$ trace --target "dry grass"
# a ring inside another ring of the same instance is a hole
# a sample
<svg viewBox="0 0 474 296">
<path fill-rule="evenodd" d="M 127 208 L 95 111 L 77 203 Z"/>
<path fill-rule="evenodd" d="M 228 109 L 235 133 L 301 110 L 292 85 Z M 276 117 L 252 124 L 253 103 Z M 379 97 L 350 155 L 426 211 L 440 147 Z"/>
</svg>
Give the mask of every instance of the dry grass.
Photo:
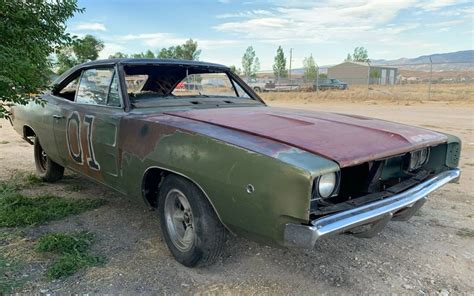
<svg viewBox="0 0 474 296">
<path fill-rule="evenodd" d="M 431 98 L 428 94 L 428 85 L 424 84 L 409 84 L 405 85 L 395 85 L 391 86 L 373 85 L 367 91 L 367 86 L 352 86 L 347 90 L 331 90 L 316 92 L 268 92 L 259 94 L 265 101 L 272 102 L 288 102 L 309 103 L 321 101 L 344 101 L 357 103 L 358 102 L 387 102 L 409 104 L 413 103 L 434 102 L 442 102 L 460 104 L 474 104 L 474 84 L 433 84 L 431 88 Z"/>
</svg>

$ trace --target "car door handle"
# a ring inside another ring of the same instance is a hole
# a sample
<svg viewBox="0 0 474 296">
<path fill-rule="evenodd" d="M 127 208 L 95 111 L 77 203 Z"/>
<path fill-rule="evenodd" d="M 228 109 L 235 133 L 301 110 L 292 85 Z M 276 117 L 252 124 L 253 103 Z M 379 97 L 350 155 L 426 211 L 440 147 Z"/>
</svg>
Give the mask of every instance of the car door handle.
<svg viewBox="0 0 474 296">
<path fill-rule="evenodd" d="M 61 115 L 60 115 L 53 115 L 53 118 L 56 119 L 61 119 L 65 117 Z"/>
</svg>

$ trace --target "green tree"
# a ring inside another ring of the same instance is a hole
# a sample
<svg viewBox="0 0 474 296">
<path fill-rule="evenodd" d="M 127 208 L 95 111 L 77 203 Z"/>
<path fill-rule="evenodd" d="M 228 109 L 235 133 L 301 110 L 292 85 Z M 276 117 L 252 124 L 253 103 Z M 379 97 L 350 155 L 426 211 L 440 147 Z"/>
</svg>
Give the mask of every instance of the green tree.
<svg viewBox="0 0 474 296">
<path fill-rule="evenodd" d="M 128 55 L 124 53 L 120 52 L 117 52 L 111 55 L 109 55 L 109 59 L 118 58 L 128 58 Z"/>
<path fill-rule="evenodd" d="M 73 66 L 89 61 L 97 59 L 100 51 L 105 47 L 102 41 L 91 35 L 87 35 L 82 38 L 77 38 L 73 40 L 72 45 L 67 45 L 60 48 L 56 54 L 56 58 L 57 74 L 61 74 Z"/>
<path fill-rule="evenodd" d="M 277 50 L 277 53 L 274 59 L 273 69 L 275 77 L 285 78 L 288 76 L 288 72 L 286 68 L 286 59 L 283 50 L 281 46 L 279 46 Z"/>
<path fill-rule="evenodd" d="M 241 74 L 241 69 L 236 67 L 235 65 L 232 65 L 229 67 L 231 71 L 232 72 L 236 74 L 239 75 Z"/>
<path fill-rule="evenodd" d="M 370 60 L 368 57 L 368 51 L 363 47 L 357 47 L 354 49 L 354 54 L 353 52 L 352 57 L 349 53 L 345 61 L 366 62 L 370 62 Z"/>
<path fill-rule="evenodd" d="M 35 95 L 40 93 L 46 88 L 50 78 L 52 63 L 49 56 L 60 46 L 72 42 L 70 35 L 65 32 L 66 27 L 65 22 L 77 12 L 84 11 L 78 8 L 76 0 L 50 1 L 33 1 L 1 0 L 0 5 L 0 34 L 1 38 L 0 49 L 0 118 L 10 117 L 7 108 L 10 104 L 26 104 L 31 101 L 42 103 L 39 97 Z"/>
<path fill-rule="evenodd" d="M 320 73 L 319 76 L 319 78 L 328 78 L 328 75 L 325 73 Z"/>
<path fill-rule="evenodd" d="M 311 53 L 311 55 L 303 60 L 304 72 L 304 78 L 308 81 L 313 81 L 316 79 L 318 71 L 316 65 L 315 61 L 312 55 Z"/>
<path fill-rule="evenodd" d="M 158 58 L 169 59 L 193 60 L 198 60 L 202 50 L 198 50 L 198 43 L 189 38 L 183 45 L 172 46 L 168 48 L 162 48 L 159 52 L 157 56 Z"/>
<path fill-rule="evenodd" d="M 249 46 L 246 50 L 242 58 L 242 75 L 248 78 L 252 78 L 256 77 L 256 73 L 259 69 L 260 67 L 260 63 L 258 57 L 256 57 L 256 55 L 255 51 L 252 46 Z"/>
<path fill-rule="evenodd" d="M 77 60 L 74 57 L 73 50 L 71 46 L 66 46 L 58 50 L 58 51 L 56 55 L 56 62 L 57 68 L 56 73 L 61 74 L 63 73 L 74 66 L 78 64 Z"/>
<path fill-rule="evenodd" d="M 154 53 L 150 50 L 147 50 L 144 55 L 145 58 L 155 58 L 155 57 Z"/>
<path fill-rule="evenodd" d="M 256 73 L 260 70 L 260 64 L 258 56 L 257 58 L 256 56 L 253 64 L 253 77 L 256 77 Z"/>
<path fill-rule="evenodd" d="M 143 52 L 132 54 L 131 55 L 132 58 L 155 58 L 155 54 L 150 50 L 145 51 L 147 52 Z"/>
<path fill-rule="evenodd" d="M 95 60 L 98 58 L 100 50 L 103 50 L 104 46 L 103 42 L 91 35 L 87 35 L 82 38 L 77 39 L 73 44 L 73 50 L 76 57 L 78 63 L 83 63 L 89 61 Z"/>
</svg>

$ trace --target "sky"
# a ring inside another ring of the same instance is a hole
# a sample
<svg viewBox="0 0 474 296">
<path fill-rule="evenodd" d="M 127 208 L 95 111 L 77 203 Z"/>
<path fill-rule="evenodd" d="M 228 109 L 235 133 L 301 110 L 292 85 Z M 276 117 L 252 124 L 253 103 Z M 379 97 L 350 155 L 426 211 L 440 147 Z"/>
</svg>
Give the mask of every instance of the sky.
<svg viewBox="0 0 474 296">
<path fill-rule="evenodd" d="M 99 58 L 105 58 L 118 51 L 130 54 L 150 50 L 156 52 L 161 48 L 181 44 L 190 38 L 196 40 L 201 51 L 200 60 L 241 67 L 242 54 L 249 45 L 253 46 L 260 61 L 262 70 L 271 69 L 277 48 L 281 45 L 288 59 L 290 50 L 293 49 L 292 68 L 300 68 L 305 57 L 312 55 L 320 66 L 340 63 L 357 46 L 365 46 L 371 59 L 383 59 L 412 58 L 423 55 L 474 49 L 474 2 L 461 0 L 355 0 L 351 1 L 333 0 L 310 1 L 296 0 L 239 1 L 235 0 L 177 1 L 129 0 L 78 0 L 79 7 L 85 8 L 85 12 L 76 15 L 68 21 L 67 31 L 80 37 L 91 33 L 106 44 Z"/>
</svg>

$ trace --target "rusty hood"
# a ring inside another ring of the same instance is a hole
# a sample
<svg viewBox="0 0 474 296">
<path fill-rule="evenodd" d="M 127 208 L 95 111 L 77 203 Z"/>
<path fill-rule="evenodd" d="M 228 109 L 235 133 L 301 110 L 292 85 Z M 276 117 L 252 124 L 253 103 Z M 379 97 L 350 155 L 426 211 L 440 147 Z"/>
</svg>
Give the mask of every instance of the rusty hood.
<svg viewBox="0 0 474 296">
<path fill-rule="evenodd" d="M 445 135 L 432 131 L 402 124 L 364 117 L 324 112 L 313 112 L 300 110 L 268 107 L 256 107 L 252 108 L 235 108 L 207 109 L 171 112 L 167 112 L 166 114 L 236 130 L 276 141 L 320 155 L 335 161 L 342 167 L 348 166 L 403 153 L 420 148 L 446 142 L 447 138 Z"/>
</svg>

